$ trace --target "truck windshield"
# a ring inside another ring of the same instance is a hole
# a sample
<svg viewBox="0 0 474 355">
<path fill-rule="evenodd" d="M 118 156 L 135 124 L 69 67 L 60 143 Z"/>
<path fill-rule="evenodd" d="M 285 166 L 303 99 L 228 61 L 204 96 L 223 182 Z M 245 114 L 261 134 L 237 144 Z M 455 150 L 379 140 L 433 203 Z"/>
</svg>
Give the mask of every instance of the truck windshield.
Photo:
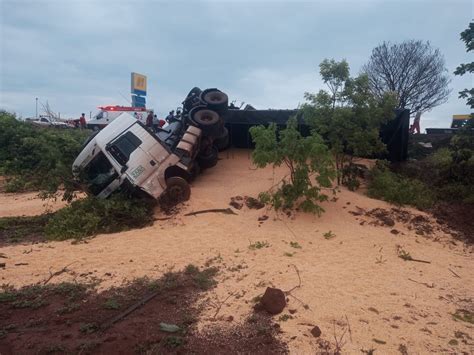
<svg viewBox="0 0 474 355">
<path fill-rule="evenodd" d="M 97 195 L 109 185 L 112 181 L 118 177 L 117 172 L 113 168 L 111 164 L 101 151 L 83 170 L 82 179 L 86 183 L 88 191 L 93 194 Z"/>
</svg>

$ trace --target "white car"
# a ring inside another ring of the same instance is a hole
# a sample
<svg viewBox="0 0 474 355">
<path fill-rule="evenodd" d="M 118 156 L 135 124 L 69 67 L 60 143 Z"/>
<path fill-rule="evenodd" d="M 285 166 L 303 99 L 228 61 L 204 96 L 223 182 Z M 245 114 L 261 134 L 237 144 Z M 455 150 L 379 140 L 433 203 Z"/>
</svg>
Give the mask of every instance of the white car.
<svg viewBox="0 0 474 355">
<path fill-rule="evenodd" d="M 61 128 L 70 128 L 70 127 L 67 123 L 59 121 L 51 120 L 49 117 L 41 116 L 38 118 L 34 118 L 26 119 L 26 121 L 32 124 L 39 126 L 45 126 Z"/>
</svg>

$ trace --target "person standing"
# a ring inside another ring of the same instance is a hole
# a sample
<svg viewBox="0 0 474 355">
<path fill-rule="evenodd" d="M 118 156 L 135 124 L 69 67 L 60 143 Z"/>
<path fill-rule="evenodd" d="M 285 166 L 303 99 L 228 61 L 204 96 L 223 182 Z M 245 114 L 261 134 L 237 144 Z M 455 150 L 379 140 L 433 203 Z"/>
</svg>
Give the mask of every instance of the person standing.
<svg viewBox="0 0 474 355">
<path fill-rule="evenodd" d="M 153 128 L 153 111 L 150 111 L 148 114 L 147 118 L 146 119 L 146 126 L 151 129 Z"/>
<path fill-rule="evenodd" d="M 80 119 L 79 118 L 80 127 L 81 129 L 85 129 L 86 127 L 86 122 L 85 113 L 82 113 Z"/>
<path fill-rule="evenodd" d="M 415 129 L 417 134 L 420 134 L 420 127 L 421 111 L 418 111 L 415 116 L 414 121 L 410 128 L 410 133 L 413 134 L 415 133 Z"/>
</svg>

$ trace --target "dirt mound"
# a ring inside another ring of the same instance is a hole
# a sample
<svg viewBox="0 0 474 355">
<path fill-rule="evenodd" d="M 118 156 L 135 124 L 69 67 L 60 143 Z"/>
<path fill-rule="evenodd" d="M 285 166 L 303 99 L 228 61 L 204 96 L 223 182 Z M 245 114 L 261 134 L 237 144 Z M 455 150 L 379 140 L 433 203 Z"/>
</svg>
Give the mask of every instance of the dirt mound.
<svg viewBox="0 0 474 355">
<path fill-rule="evenodd" d="M 439 224 L 446 226 L 445 230 L 458 239 L 464 240 L 469 243 L 474 243 L 474 220 L 473 216 L 474 206 L 473 204 L 454 204 L 442 203 L 435 206 L 431 211 Z"/>
<path fill-rule="evenodd" d="M 425 216 L 421 215 L 414 215 L 408 211 L 396 208 L 387 209 L 379 208 L 372 209 L 368 211 L 358 208 L 358 211 L 349 211 L 356 216 L 363 215 L 370 217 L 372 219 L 368 224 L 379 226 L 383 226 L 393 228 L 397 222 L 406 226 L 408 230 L 414 230 L 417 235 L 424 235 L 428 236 L 432 235 L 434 231 L 433 222 Z M 400 232 L 392 228 L 391 233 L 396 235 Z"/>
<path fill-rule="evenodd" d="M 241 210 L 245 203 L 245 206 L 250 209 L 260 209 L 262 208 L 266 205 L 259 200 L 253 197 L 247 196 L 241 197 L 243 196 L 233 196 L 235 197 L 231 197 L 231 201 L 230 201 L 229 205 L 239 210 Z"/>
</svg>

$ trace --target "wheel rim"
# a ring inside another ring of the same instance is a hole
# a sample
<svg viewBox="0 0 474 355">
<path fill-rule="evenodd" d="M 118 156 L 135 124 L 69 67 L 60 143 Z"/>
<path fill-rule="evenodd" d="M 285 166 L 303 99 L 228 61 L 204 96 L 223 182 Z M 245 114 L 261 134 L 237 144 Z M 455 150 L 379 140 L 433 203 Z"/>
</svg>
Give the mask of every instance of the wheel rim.
<svg viewBox="0 0 474 355">
<path fill-rule="evenodd" d="M 180 186 L 174 185 L 176 186 L 171 186 L 169 189 L 169 195 L 173 201 L 181 201 L 184 197 L 184 189 Z"/>
</svg>

